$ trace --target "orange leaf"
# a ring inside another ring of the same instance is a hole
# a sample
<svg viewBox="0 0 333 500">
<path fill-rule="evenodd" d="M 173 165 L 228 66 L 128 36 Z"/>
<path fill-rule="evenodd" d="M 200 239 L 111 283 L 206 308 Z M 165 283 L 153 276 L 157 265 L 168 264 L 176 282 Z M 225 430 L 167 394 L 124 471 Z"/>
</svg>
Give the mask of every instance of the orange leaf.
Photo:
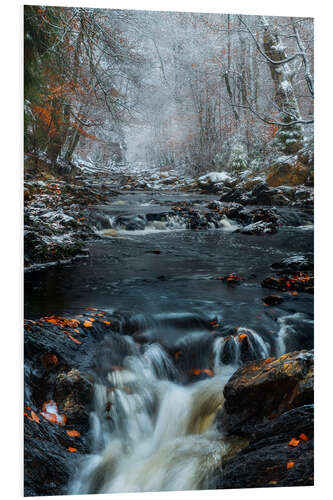
<svg viewBox="0 0 333 500">
<path fill-rule="evenodd" d="M 91 327 L 92 326 L 92 322 L 90 321 L 85 321 L 83 324 L 84 327 Z"/>
<path fill-rule="evenodd" d="M 73 453 L 78 451 L 77 450 L 77 449 L 73 447 L 68 447 L 68 450 Z"/>
<path fill-rule="evenodd" d="M 32 412 L 31 410 L 31 416 L 32 420 L 38 423 L 40 423 L 40 419 L 33 410 Z"/>
<path fill-rule="evenodd" d="M 286 464 L 286 468 L 289 469 L 293 467 L 295 463 L 296 462 L 290 461 L 289 460 Z"/>
<path fill-rule="evenodd" d="M 82 344 L 82 342 L 75 338 L 70 335 L 67 336 L 71 339 L 71 340 L 77 344 Z"/>
<path fill-rule="evenodd" d="M 240 334 L 239 336 L 238 334 L 238 339 L 241 341 L 246 338 L 247 338 L 247 334 Z"/>
<path fill-rule="evenodd" d="M 41 318 L 41 321 L 45 321 L 55 325 L 62 326 L 77 327 L 80 323 L 78 320 L 70 319 L 53 315 L 54 316 L 45 317 Z"/>
<path fill-rule="evenodd" d="M 92 311 L 96 311 L 99 309 L 92 307 L 87 307 L 84 309 Z"/>
<path fill-rule="evenodd" d="M 304 441 L 308 441 L 309 439 L 307 435 L 303 433 L 302 432 L 299 436 L 300 439 Z"/>
<path fill-rule="evenodd" d="M 213 375 L 214 377 L 214 373 L 209 369 L 203 369 L 202 371 L 212 377 Z"/>
<path fill-rule="evenodd" d="M 80 436 L 80 432 L 76 430 L 66 430 L 66 433 L 71 437 L 78 437 Z"/>
<path fill-rule="evenodd" d="M 95 320 L 95 318 L 93 318 L 89 317 L 88 320 L 91 320 L 89 321 L 94 322 Z"/>
<path fill-rule="evenodd" d="M 106 320 L 104 320 L 104 324 L 109 325 L 111 324 L 111 322 Z"/>
<path fill-rule="evenodd" d="M 178 351 L 174 353 L 174 357 L 176 361 L 178 360 L 181 353 L 181 351 Z"/>
<path fill-rule="evenodd" d="M 292 446 L 295 447 L 299 445 L 300 440 L 298 440 L 294 438 L 292 438 L 288 444 L 290 445 L 288 446 Z"/>
<path fill-rule="evenodd" d="M 78 329 L 74 329 L 74 333 L 75 332 L 78 334 L 80 334 L 80 331 Z"/>
</svg>

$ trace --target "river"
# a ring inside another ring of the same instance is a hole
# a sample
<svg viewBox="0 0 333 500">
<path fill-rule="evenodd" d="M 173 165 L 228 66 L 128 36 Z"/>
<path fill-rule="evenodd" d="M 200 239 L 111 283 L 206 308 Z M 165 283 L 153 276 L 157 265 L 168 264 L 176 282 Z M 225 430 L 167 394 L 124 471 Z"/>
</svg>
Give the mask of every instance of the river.
<svg viewBox="0 0 333 500">
<path fill-rule="evenodd" d="M 215 195 L 205 195 L 144 192 L 133 192 L 121 195 L 108 205 L 88 208 L 91 213 L 98 212 L 103 222 L 96 228 L 103 237 L 88 242 L 90 256 L 62 266 L 30 271 L 25 275 L 25 317 L 32 319 L 52 314 L 65 315 L 79 314 L 85 307 L 94 307 L 124 318 L 122 371 L 106 373 L 102 366 L 96 369 L 95 404 L 91 417 L 92 453 L 83 462 L 80 472 L 73 480 L 71 488 L 72 493 L 174 490 L 204 488 L 208 471 L 213 469 L 228 449 L 212 422 L 223 402 L 221 388 L 236 368 L 249 359 L 262 358 L 294 350 L 313 347 L 313 294 L 278 292 L 285 300 L 277 306 L 269 307 L 261 299 L 273 292 L 261 287 L 261 280 L 273 274 L 270 265 L 286 257 L 313 253 L 313 228 L 310 214 L 294 209 L 278 209 L 282 223 L 276 234 L 247 235 L 236 232 L 237 224 L 224 218 L 219 228 L 198 231 L 185 229 L 181 218 L 157 220 L 154 214 L 161 214 L 169 210 L 171 202 L 192 201 L 198 209 L 214 199 Z M 194 383 L 192 379 L 185 380 L 176 369 L 170 353 L 186 351 L 192 355 L 184 364 L 186 370 L 205 369 L 209 377 Z M 143 217 L 150 222 L 142 229 L 127 230 L 115 222 L 119 217 Z M 231 286 L 218 278 L 233 273 L 242 278 L 239 285 Z M 109 338 L 101 348 L 107 353 L 117 348 Z M 111 423 L 104 418 L 105 407 L 109 405 Z M 247 349 L 242 342 L 242 334 L 247 337 Z M 213 335 L 216 325 L 222 335 Z"/>
</svg>

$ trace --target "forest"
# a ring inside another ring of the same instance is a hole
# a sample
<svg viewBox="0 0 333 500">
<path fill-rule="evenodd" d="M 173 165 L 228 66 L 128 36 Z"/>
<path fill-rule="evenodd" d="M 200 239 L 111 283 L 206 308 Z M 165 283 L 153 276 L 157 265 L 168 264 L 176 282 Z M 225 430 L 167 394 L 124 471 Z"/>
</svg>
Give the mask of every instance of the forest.
<svg viewBox="0 0 333 500">
<path fill-rule="evenodd" d="M 313 485 L 313 343 L 314 91 L 314 27 L 312 18 L 39 6 L 24 6 L 24 354 L 25 496 L 72 494 L 198 490 Z"/>
</svg>

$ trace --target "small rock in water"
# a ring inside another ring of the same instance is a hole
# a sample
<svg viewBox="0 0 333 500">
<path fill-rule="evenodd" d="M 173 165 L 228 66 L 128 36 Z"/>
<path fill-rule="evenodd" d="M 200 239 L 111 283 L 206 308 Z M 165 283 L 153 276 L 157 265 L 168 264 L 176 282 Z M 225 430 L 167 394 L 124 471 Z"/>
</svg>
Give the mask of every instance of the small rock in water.
<svg viewBox="0 0 333 500">
<path fill-rule="evenodd" d="M 281 304 L 284 300 L 282 297 L 274 295 L 270 295 L 270 296 L 265 297 L 262 299 L 264 303 L 270 306 Z"/>
</svg>

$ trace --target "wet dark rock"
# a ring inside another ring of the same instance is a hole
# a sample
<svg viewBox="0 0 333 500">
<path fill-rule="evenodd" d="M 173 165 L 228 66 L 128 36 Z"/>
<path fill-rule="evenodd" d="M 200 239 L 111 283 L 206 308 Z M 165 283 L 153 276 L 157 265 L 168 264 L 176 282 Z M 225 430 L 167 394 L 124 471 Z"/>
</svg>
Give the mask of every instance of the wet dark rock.
<svg viewBox="0 0 333 500">
<path fill-rule="evenodd" d="M 259 221 L 248 225 L 236 231 L 242 234 L 250 235 L 257 234 L 273 234 L 277 232 L 277 227 L 274 223 L 270 222 Z"/>
<path fill-rule="evenodd" d="M 68 479 L 73 476 L 78 456 L 89 452 L 89 415 L 92 403 L 92 385 L 94 380 L 90 374 L 96 363 L 96 354 L 104 338 L 122 338 L 110 328 L 111 320 L 113 328 L 121 328 L 121 319 L 116 315 L 112 319 L 103 313 L 92 322 L 88 328 L 83 325 L 90 317 L 88 313 L 79 319 L 61 318 L 54 316 L 46 317 L 38 321 L 25 321 L 24 353 L 25 369 L 25 496 L 64 494 L 68 493 Z M 45 405 L 48 401 L 55 405 L 60 416 L 66 416 L 58 423 L 47 419 L 45 415 Z M 79 432 L 80 436 L 71 436 L 66 433 L 71 430 Z M 119 365 L 122 360 L 117 358 Z"/>
<path fill-rule="evenodd" d="M 270 306 L 278 305 L 282 303 L 285 300 L 281 297 L 276 295 L 270 295 L 266 297 L 265 297 L 262 299 L 264 303 Z"/>
<path fill-rule="evenodd" d="M 215 489 L 253 488 L 264 487 L 301 486 L 309 486 L 314 484 L 314 447 L 313 438 L 306 441 L 300 440 L 300 443 L 297 447 L 293 447 L 288 444 L 290 440 L 294 435 L 294 430 L 291 425 L 288 434 L 278 432 L 274 436 L 251 444 L 245 448 L 233 458 L 224 462 L 222 470 L 218 472 L 212 482 Z M 303 422 L 303 428 L 308 427 L 307 423 Z"/>
<path fill-rule="evenodd" d="M 268 277 L 262 281 L 262 287 L 265 288 L 274 289 L 284 291 L 314 293 L 314 279 L 312 273 L 301 273 L 301 272 L 294 275 L 289 276 L 275 277 Z"/>
<path fill-rule="evenodd" d="M 41 496 L 64 495 L 68 493 L 68 482 L 73 473 L 76 469 L 81 451 L 87 451 L 87 446 L 84 442 L 81 437 L 73 439 L 68 436 L 63 427 L 45 420 L 41 417 L 39 423 L 28 420 L 25 416 L 24 429 L 24 496 Z M 68 448 L 77 448 L 77 452 L 71 453 Z"/>
<path fill-rule="evenodd" d="M 245 488 L 280 486 L 312 485 L 314 480 L 314 448 L 313 444 L 314 422 L 313 391 L 313 351 L 300 351 L 286 354 L 277 359 L 271 358 L 246 364 L 234 373 L 224 389 L 225 406 L 217 417 L 217 424 L 225 435 L 223 440 L 231 442 L 237 435 L 247 440 L 241 450 L 226 457 L 211 479 L 209 488 L 214 489 Z"/>
<path fill-rule="evenodd" d="M 235 372 L 224 388 L 225 404 L 218 423 L 224 431 L 228 433 L 248 434 L 248 425 L 256 425 L 298 406 L 313 403 L 313 351 L 298 351 L 284 355 L 279 358 L 269 358 L 248 363 Z"/>
<path fill-rule="evenodd" d="M 231 187 L 224 187 L 221 193 L 220 201 L 225 202 L 235 202 L 240 204 L 242 203 L 242 199 L 243 193 L 241 189 L 236 187 L 237 188 Z"/>
<path fill-rule="evenodd" d="M 286 258 L 278 262 L 273 263 L 271 266 L 272 269 L 277 271 L 282 274 L 298 273 L 304 271 L 312 271 L 314 266 L 313 259 L 313 255 L 294 255 L 294 256 Z"/>
<path fill-rule="evenodd" d="M 146 219 L 144 216 L 140 215 L 136 215 L 134 216 L 121 216 L 117 217 L 116 222 L 116 226 L 124 226 L 125 229 L 129 231 L 136 230 L 141 230 L 145 229 L 146 223 Z"/>
<path fill-rule="evenodd" d="M 276 190 L 273 188 L 271 188 L 264 183 L 260 183 L 255 186 L 253 190 L 252 189 L 251 197 L 255 204 L 270 205 L 272 204 L 272 197 L 276 194 Z"/>
<path fill-rule="evenodd" d="M 60 411 L 66 415 L 67 419 L 67 424 L 74 427 L 82 432 L 87 432 L 89 429 L 89 404 L 92 399 L 93 393 L 93 389 L 92 382 L 77 369 L 72 368 L 70 371 L 59 373 L 55 381 L 55 385 L 54 398 L 58 405 Z"/>
</svg>

